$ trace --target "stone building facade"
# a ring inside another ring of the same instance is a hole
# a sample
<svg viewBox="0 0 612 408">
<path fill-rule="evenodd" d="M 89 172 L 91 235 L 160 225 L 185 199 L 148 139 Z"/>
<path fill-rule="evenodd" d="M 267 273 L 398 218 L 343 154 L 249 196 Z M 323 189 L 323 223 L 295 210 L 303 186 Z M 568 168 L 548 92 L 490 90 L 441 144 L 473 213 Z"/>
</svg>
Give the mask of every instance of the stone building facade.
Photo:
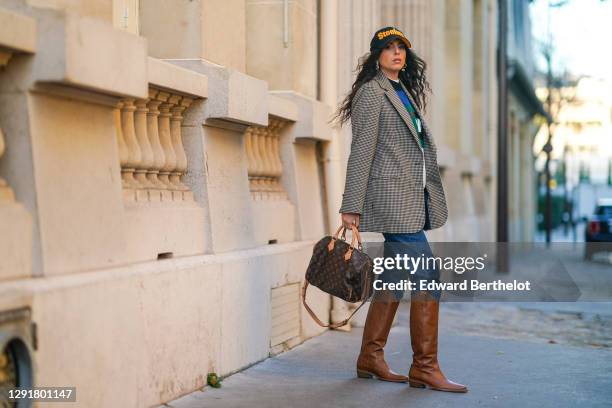
<svg viewBox="0 0 612 408">
<path fill-rule="evenodd" d="M 533 0 L 507 0 L 508 19 L 508 149 L 508 223 L 509 241 L 527 242 L 534 240 L 537 218 L 537 177 L 534 169 L 536 156 L 533 151 L 534 141 L 538 131 L 546 121 L 546 114 L 542 103 L 536 94 L 533 79 L 536 73 L 531 31 L 531 22 L 528 5 Z"/>
</svg>

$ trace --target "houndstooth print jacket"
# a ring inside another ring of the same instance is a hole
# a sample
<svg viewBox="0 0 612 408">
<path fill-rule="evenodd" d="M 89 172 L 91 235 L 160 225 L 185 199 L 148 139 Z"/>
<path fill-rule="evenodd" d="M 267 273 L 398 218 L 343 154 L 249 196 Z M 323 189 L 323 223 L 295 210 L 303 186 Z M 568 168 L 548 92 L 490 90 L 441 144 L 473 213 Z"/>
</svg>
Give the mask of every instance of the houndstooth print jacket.
<svg viewBox="0 0 612 408">
<path fill-rule="evenodd" d="M 414 233 L 424 228 L 425 216 L 423 177 L 423 159 L 426 167 L 426 187 L 429 194 L 428 206 L 431 230 L 445 225 L 448 215 L 446 200 L 437 162 L 437 149 L 432 135 L 412 97 L 402 84 L 407 95 L 420 116 L 425 134 L 425 148 L 421 149 L 418 139 L 418 135 L 410 116 L 390 82 L 382 71 L 378 70 L 376 77 L 361 86 L 352 101 L 352 138 L 350 155 L 348 160 L 344 193 L 340 213 L 360 213 L 359 231 L 398 233 Z"/>
</svg>

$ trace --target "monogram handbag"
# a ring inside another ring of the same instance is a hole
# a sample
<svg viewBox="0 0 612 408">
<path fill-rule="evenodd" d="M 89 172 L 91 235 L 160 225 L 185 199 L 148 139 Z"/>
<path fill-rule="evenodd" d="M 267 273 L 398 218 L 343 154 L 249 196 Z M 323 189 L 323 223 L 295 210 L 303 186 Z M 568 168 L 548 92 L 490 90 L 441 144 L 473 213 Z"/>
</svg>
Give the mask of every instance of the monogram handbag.
<svg viewBox="0 0 612 408">
<path fill-rule="evenodd" d="M 346 325 L 351 318 L 365 303 L 373 293 L 372 285 L 374 280 L 373 262 L 371 257 L 362 251 L 362 244 L 360 235 L 356 226 L 351 226 L 352 238 L 350 245 L 345 238 L 346 229 L 341 225 L 333 236 L 327 236 L 318 241 L 313 248 L 313 253 L 307 269 L 301 295 L 304 307 L 317 324 L 323 327 L 336 328 Z M 327 325 L 320 320 L 308 305 L 306 301 L 306 293 L 308 285 L 313 285 L 325 292 L 351 303 L 362 302 L 344 321 Z M 343 232 L 339 239 L 339 231 Z M 354 247 L 356 239 L 358 246 Z"/>
</svg>

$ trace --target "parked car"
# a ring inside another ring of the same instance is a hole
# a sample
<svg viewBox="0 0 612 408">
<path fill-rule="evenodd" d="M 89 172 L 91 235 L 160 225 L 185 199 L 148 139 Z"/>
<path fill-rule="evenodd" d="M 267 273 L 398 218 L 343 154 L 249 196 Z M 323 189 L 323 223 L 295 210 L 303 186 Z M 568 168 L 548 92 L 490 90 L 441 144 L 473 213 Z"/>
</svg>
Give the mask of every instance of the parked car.
<svg viewBox="0 0 612 408">
<path fill-rule="evenodd" d="M 591 243 L 612 242 L 612 198 L 606 198 L 597 200 L 596 208 L 593 215 L 587 219 L 587 225 L 585 229 L 585 259 L 591 260 L 594 253 L 601 251 L 606 249 L 605 246 L 597 244 L 588 244 Z"/>
</svg>

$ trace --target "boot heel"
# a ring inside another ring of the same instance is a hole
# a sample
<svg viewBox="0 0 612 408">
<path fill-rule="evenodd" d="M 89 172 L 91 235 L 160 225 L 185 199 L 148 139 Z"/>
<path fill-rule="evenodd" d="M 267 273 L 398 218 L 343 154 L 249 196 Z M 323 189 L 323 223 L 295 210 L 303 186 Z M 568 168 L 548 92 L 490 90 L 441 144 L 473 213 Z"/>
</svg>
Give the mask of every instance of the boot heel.
<svg viewBox="0 0 612 408">
<path fill-rule="evenodd" d="M 373 378 L 373 375 L 367 372 L 359 370 L 357 370 L 357 374 L 358 378 Z"/>
<path fill-rule="evenodd" d="M 411 387 L 420 388 L 424 388 L 426 387 L 424 383 L 418 382 L 413 380 L 409 380 L 409 384 Z"/>
</svg>

